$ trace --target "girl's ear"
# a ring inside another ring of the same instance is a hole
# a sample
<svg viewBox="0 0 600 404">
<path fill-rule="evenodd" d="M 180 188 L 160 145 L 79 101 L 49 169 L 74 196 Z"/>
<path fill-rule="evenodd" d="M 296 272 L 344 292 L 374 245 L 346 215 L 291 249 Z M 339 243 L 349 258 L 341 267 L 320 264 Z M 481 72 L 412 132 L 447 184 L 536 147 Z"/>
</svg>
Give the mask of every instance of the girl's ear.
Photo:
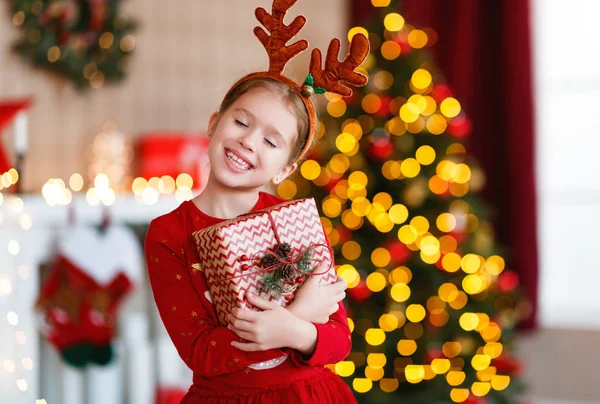
<svg viewBox="0 0 600 404">
<path fill-rule="evenodd" d="M 219 119 L 219 115 L 218 112 L 214 112 L 209 118 L 208 131 L 207 135 L 208 135 L 209 139 L 215 131 L 218 124 Z"/>
<path fill-rule="evenodd" d="M 298 166 L 296 162 L 292 164 L 284 167 L 272 180 L 272 181 L 274 185 L 278 185 L 280 183 L 294 172 L 295 172 Z"/>
</svg>

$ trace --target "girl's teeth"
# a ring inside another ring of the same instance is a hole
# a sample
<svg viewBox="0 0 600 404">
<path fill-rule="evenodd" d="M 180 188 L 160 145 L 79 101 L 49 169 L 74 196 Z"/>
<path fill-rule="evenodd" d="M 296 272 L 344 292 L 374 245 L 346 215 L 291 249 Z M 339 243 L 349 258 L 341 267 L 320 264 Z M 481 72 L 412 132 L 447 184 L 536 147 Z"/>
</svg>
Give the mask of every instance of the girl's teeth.
<svg viewBox="0 0 600 404">
<path fill-rule="evenodd" d="M 242 161 L 238 158 L 232 153 L 231 152 L 227 152 L 226 154 L 231 161 L 238 167 L 241 169 L 248 170 L 250 169 L 250 166 L 246 163 Z"/>
</svg>

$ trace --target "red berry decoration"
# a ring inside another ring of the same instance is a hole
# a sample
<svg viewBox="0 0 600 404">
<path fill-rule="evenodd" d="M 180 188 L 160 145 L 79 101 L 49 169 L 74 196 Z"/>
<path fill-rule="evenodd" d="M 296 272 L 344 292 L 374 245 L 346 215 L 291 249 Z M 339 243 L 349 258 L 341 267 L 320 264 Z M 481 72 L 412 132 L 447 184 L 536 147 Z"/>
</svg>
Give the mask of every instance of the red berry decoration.
<svg viewBox="0 0 600 404">
<path fill-rule="evenodd" d="M 249 267 L 248 264 L 243 264 L 242 266 L 242 270 L 246 271 Z"/>
<path fill-rule="evenodd" d="M 297 283 L 302 283 L 304 282 L 304 278 L 302 277 L 298 277 L 296 280 Z"/>
<path fill-rule="evenodd" d="M 245 261 L 249 259 L 248 258 L 246 254 L 244 254 L 241 256 L 241 260 Z"/>
<path fill-rule="evenodd" d="M 285 298 L 285 300 L 289 302 L 290 301 L 292 300 L 292 296 L 290 295 L 286 295 Z"/>
</svg>

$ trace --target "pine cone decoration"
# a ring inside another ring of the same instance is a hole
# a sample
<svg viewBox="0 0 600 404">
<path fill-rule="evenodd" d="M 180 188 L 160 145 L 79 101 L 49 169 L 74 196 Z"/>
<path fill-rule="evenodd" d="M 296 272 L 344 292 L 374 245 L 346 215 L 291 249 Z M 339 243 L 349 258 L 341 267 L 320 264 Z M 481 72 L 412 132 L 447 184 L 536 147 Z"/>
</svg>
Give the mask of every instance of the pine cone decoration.
<svg viewBox="0 0 600 404">
<path fill-rule="evenodd" d="M 294 278 L 295 272 L 295 271 L 294 267 L 290 264 L 283 264 L 278 270 L 280 279 L 288 280 Z"/>
<path fill-rule="evenodd" d="M 275 252 L 279 257 L 284 258 L 288 257 L 291 251 L 291 247 L 290 244 L 286 243 L 282 243 L 280 244 L 276 245 Z"/>
<path fill-rule="evenodd" d="M 274 255 L 270 253 L 268 253 L 261 259 L 261 263 L 264 269 L 265 268 L 270 267 L 278 263 L 279 263 L 279 259 Z"/>
</svg>

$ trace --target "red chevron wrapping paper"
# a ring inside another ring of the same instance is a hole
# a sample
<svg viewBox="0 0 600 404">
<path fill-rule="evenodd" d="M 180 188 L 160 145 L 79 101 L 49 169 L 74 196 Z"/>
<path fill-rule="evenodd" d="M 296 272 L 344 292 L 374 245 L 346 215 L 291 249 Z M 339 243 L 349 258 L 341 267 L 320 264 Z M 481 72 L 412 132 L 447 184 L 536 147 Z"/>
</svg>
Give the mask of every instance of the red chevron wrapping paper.
<svg viewBox="0 0 600 404">
<path fill-rule="evenodd" d="M 227 325 L 227 315 L 236 307 L 255 309 L 243 299 L 246 291 L 250 291 L 267 300 L 274 300 L 285 307 L 290 303 L 283 298 L 277 298 L 266 292 L 259 292 L 260 281 L 266 274 L 260 271 L 261 267 L 242 270 L 242 256 L 263 256 L 265 252 L 273 250 L 277 243 L 276 230 L 281 242 L 290 244 L 292 248 L 291 255 L 298 254 L 315 245 L 311 258 L 315 268 L 323 260 L 330 262 L 329 269 L 323 276 L 322 284 L 334 283 L 337 279 L 332 256 L 314 199 L 308 198 L 286 202 L 205 228 L 194 233 L 200 260 L 200 264 L 208 283 L 212 299 L 221 325 Z"/>
</svg>

